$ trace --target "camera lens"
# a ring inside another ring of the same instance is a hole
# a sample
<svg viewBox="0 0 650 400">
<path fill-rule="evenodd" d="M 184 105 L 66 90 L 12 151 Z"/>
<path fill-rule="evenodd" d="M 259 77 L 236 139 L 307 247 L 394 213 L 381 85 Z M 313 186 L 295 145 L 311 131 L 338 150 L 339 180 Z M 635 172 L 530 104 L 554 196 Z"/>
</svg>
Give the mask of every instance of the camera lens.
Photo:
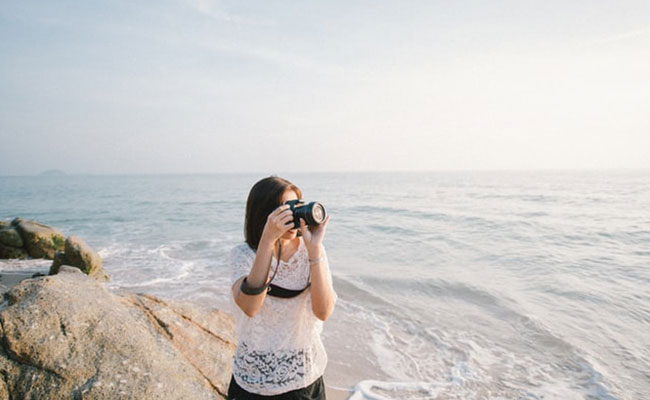
<svg viewBox="0 0 650 400">
<path fill-rule="evenodd" d="M 315 203 L 312 210 L 312 216 L 315 222 L 319 224 L 323 222 L 325 218 L 325 211 L 323 206 L 319 203 Z"/>
<path fill-rule="evenodd" d="M 321 203 L 315 202 L 311 202 L 303 208 L 302 215 L 306 221 L 308 225 L 320 225 L 324 221 L 326 214 L 325 208 Z"/>
<path fill-rule="evenodd" d="M 319 225 L 324 222 L 327 214 L 325 208 L 321 203 L 313 202 L 306 204 L 300 200 L 290 200 L 284 204 L 289 204 L 293 213 L 294 221 L 294 227 L 299 229 L 300 225 L 299 220 L 301 219 L 305 220 L 306 225 Z"/>
</svg>

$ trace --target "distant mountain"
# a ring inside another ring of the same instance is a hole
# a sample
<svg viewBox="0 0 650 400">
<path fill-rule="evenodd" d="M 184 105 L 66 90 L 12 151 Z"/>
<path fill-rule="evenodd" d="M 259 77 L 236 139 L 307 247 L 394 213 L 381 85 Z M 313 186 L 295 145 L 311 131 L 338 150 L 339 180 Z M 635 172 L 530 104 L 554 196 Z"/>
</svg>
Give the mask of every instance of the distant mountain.
<svg viewBox="0 0 650 400">
<path fill-rule="evenodd" d="M 50 169 L 52 170 L 47 170 L 42 172 L 37 175 L 39 176 L 65 176 L 67 175 L 64 171 L 56 169 Z"/>
</svg>

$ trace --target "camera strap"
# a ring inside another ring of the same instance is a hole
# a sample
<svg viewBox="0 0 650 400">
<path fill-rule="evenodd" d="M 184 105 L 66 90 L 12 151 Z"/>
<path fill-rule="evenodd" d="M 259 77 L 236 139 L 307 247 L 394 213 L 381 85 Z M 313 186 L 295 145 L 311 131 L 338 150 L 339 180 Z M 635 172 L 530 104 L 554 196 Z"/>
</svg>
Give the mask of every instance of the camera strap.
<svg viewBox="0 0 650 400">
<path fill-rule="evenodd" d="M 279 242 L 278 259 L 276 269 L 274 273 L 269 282 L 267 290 L 267 295 L 268 295 L 280 298 L 292 298 L 298 296 L 311 286 L 311 282 L 308 277 L 308 283 L 306 287 L 302 289 L 298 290 L 287 289 L 280 286 L 275 285 L 271 283 L 277 274 L 280 266 L 281 258 L 281 252 L 282 248 Z"/>
<path fill-rule="evenodd" d="M 267 293 L 267 295 L 282 298 L 291 298 L 295 297 L 299 295 L 309 288 L 312 282 L 309 282 L 306 287 L 300 290 L 295 290 L 287 289 L 270 283 Z"/>
</svg>

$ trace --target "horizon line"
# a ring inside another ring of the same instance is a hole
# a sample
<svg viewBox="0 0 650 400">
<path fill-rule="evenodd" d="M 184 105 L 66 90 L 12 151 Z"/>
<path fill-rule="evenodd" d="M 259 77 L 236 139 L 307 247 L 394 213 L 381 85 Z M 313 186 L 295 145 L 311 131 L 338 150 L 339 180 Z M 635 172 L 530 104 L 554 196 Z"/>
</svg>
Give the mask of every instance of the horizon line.
<svg viewBox="0 0 650 400">
<path fill-rule="evenodd" d="M 393 173 L 481 173 L 498 172 L 502 173 L 509 172 L 593 172 L 602 171 L 600 172 L 646 171 L 650 171 L 650 167 L 540 167 L 536 168 L 510 168 L 464 169 L 460 168 L 448 169 L 386 170 L 351 170 L 347 171 L 341 170 L 301 171 L 286 171 L 264 172 L 259 171 L 243 172 L 128 172 L 83 173 L 77 172 L 68 172 L 61 170 L 46 170 L 38 173 L 26 174 L 17 174 L 11 175 L 1 174 L 0 177 L 53 177 L 76 176 L 162 176 L 215 175 L 266 175 L 307 174 L 344 174 Z"/>
</svg>

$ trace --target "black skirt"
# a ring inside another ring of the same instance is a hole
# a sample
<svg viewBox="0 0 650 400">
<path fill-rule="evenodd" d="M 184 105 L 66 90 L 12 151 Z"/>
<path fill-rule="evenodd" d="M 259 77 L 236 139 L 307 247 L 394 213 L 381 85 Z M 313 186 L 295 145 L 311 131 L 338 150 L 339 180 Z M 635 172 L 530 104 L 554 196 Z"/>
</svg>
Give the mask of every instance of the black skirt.
<svg viewBox="0 0 650 400">
<path fill-rule="evenodd" d="M 269 396 L 265 396 L 248 392 L 237 384 L 233 376 L 231 379 L 228 392 L 228 400 L 325 400 L 326 398 L 325 389 L 322 376 L 312 384 L 304 388 L 294 390 L 281 394 Z"/>
</svg>

